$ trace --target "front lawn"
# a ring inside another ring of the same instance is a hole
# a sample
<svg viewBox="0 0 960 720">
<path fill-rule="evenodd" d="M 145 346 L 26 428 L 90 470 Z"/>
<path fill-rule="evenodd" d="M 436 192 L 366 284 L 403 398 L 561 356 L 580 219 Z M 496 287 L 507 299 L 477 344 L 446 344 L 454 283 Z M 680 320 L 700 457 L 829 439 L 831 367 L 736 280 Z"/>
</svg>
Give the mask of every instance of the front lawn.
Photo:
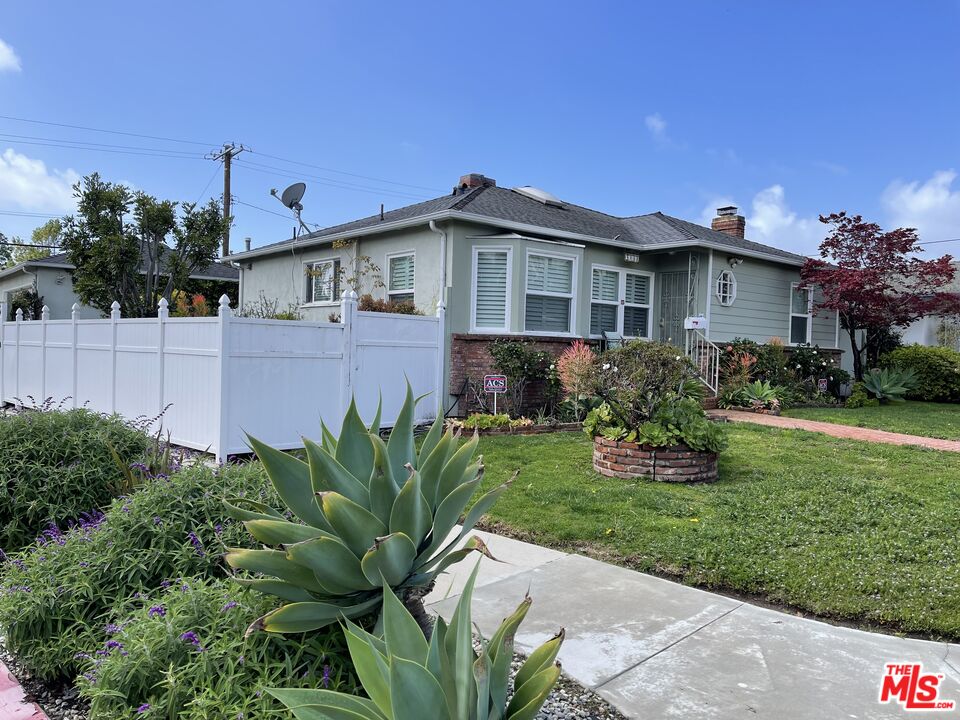
<svg viewBox="0 0 960 720">
<path fill-rule="evenodd" d="M 880 406 L 853 409 L 839 408 L 798 408 L 785 411 L 783 415 L 793 417 L 889 431 L 927 437 L 955 440 L 960 439 L 960 405 L 956 404 L 907 401 Z"/>
<path fill-rule="evenodd" d="M 960 455 L 915 448 L 844 441 L 808 432 L 739 425 L 730 428 L 730 448 L 721 455 L 719 483 L 693 486 L 617 480 L 599 476 L 591 468 L 592 443 L 583 434 L 484 437 L 480 443 L 487 470 L 484 482 L 488 487 L 507 479 L 516 468 L 521 470 L 514 487 L 495 505 L 488 518 L 535 542 L 581 552 L 589 552 L 642 571 L 664 574 L 706 588 L 747 593 L 823 616 L 959 640 L 960 629 Z"/>
</svg>

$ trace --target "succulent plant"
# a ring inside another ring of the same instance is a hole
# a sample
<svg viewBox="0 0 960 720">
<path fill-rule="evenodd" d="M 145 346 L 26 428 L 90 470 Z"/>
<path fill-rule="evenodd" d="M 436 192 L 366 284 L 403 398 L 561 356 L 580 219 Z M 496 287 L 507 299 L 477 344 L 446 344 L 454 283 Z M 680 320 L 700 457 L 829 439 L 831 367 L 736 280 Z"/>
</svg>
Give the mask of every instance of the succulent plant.
<svg viewBox="0 0 960 720">
<path fill-rule="evenodd" d="M 875 397 L 882 403 L 901 401 L 906 393 L 916 386 L 917 382 L 916 372 L 912 368 L 902 369 L 883 368 L 871 370 L 863 374 L 863 384 L 867 391 Z"/>
<path fill-rule="evenodd" d="M 477 572 L 475 568 L 459 600 L 449 625 L 440 617 L 429 641 L 423 634 L 417 623 L 389 587 L 384 587 L 383 638 L 370 634 L 347 619 L 343 623 L 351 658 L 369 699 L 321 689 L 273 689 L 267 690 L 288 707 L 298 720 L 335 720 L 342 718 L 367 720 L 533 720 L 561 675 L 556 659 L 564 637 L 563 630 L 529 655 L 514 677 L 512 697 L 509 679 L 513 654 L 514 637 L 532 602 L 528 595 L 511 616 L 506 618 L 489 641 L 480 638 L 480 654 L 474 649 L 470 606 Z"/>
<path fill-rule="evenodd" d="M 321 444 L 304 439 L 306 462 L 249 437 L 249 441 L 289 513 L 285 514 L 250 500 L 228 500 L 227 508 L 266 549 L 231 549 L 225 556 L 230 567 L 260 575 L 238 578 L 239 582 L 288 602 L 250 626 L 273 632 L 308 632 L 341 620 L 377 612 L 382 605 L 384 584 L 395 589 L 427 632 L 430 625 L 420 601 L 441 571 L 475 551 L 488 552 L 479 537 L 462 541 L 509 484 L 502 485 L 481 496 L 469 510 L 458 533 L 453 532 L 483 478 L 482 458 L 473 459 L 478 445 L 477 435 L 462 445 L 450 429 L 444 433 L 442 413 L 432 425 L 417 453 L 413 431 L 416 400 L 408 383 L 404 404 L 386 443 L 379 437 L 380 409 L 369 429 L 362 421 L 354 403 L 349 406 L 338 439 L 323 424 Z"/>
</svg>

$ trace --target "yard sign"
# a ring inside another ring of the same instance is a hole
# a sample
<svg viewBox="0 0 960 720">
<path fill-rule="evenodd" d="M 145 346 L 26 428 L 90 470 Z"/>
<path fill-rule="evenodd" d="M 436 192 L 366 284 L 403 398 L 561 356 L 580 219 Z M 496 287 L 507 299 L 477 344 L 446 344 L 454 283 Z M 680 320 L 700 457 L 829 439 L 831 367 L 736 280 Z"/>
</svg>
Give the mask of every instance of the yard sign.
<svg viewBox="0 0 960 720">
<path fill-rule="evenodd" d="M 493 415 L 497 414 L 497 396 L 507 391 L 507 379 L 505 375 L 485 375 L 483 381 L 484 392 L 493 394 Z"/>
</svg>

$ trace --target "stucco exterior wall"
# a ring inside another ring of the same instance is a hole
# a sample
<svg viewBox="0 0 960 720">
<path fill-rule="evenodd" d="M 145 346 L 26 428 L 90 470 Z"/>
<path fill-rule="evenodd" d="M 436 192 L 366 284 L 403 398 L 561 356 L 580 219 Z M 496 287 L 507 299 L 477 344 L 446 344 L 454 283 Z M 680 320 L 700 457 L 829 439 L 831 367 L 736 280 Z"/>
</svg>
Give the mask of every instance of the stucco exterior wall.
<svg viewBox="0 0 960 720">
<path fill-rule="evenodd" d="M 0 301 L 9 303 L 10 297 L 15 292 L 35 286 L 37 293 L 50 310 L 50 320 L 70 319 L 73 305 L 80 300 L 73 291 L 71 274 L 67 271 L 54 268 L 35 267 L 28 272 L 22 272 L 0 279 Z M 98 310 L 82 304 L 78 314 L 78 319 L 97 319 L 103 316 Z"/>
</svg>

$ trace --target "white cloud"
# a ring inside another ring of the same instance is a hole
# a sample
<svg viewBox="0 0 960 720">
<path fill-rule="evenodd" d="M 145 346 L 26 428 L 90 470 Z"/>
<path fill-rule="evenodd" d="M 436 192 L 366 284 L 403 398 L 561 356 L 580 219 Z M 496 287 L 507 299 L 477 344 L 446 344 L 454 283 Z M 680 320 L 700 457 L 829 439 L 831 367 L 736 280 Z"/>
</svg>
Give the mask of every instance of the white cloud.
<svg viewBox="0 0 960 720">
<path fill-rule="evenodd" d="M 76 208 L 71 186 L 80 179 L 80 175 L 72 169 L 60 170 L 49 170 L 43 161 L 30 158 L 9 148 L 0 155 L 0 207 L 53 213 L 70 212 Z"/>
<path fill-rule="evenodd" d="M 21 62 L 19 58 L 12 47 L 0 38 L 0 72 L 8 71 L 17 72 L 21 72 Z"/>
<path fill-rule="evenodd" d="M 899 180 L 890 183 L 883 194 L 882 200 L 884 209 L 888 216 L 888 227 L 915 227 L 922 241 L 944 240 L 960 238 L 960 188 L 954 189 L 953 184 L 959 175 L 953 169 L 934 172 L 932 177 L 924 182 L 916 181 L 906 183 Z"/>
<path fill-rule="evenodd" d="M 659 141 L 663 141 L 667 139 L 666 133 L 667 127 L 667 123 L 659 113 L 654 113 L 645 117 L 645 123 L 648 130 L 653 137 Z"/>
<path fill-rule="evenodd" d="M 804 255 L 813 255 L 817 254 L 820 243 L 827 233 L 827 227 L 820 222 L 818 217 L 807 218 L 799 217 L 787 204 L 783 186 L 776 184 L 757 192 L 751 202 L 750 211 L 746 213 L 741 209 L 746 216 L 746 235 L 747 239 Z M 739 204 L 729 197 L 715 197 L 705 206 L 700 219 L 701 224 L 709 227 L 718 207 Z"/>
</svg>

